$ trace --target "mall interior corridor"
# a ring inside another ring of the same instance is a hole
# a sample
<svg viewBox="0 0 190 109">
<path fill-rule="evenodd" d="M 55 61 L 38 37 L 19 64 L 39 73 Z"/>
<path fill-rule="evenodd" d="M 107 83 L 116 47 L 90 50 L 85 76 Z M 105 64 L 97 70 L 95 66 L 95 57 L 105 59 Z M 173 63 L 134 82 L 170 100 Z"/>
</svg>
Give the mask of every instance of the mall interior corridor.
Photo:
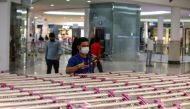
<svg viewBox="0 0 190 109">
<path fill-rule="evenodd" d="M 0 101 L 0 109 L 190 109 L 190 0 L 0 0 Z"/>
</svg>

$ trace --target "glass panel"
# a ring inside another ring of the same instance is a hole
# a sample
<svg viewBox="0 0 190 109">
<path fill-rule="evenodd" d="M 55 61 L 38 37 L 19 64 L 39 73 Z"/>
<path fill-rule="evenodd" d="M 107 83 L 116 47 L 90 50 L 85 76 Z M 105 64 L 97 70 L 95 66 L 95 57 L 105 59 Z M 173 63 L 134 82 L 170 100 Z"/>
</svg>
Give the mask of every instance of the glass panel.
<svg viewBox="0 0 190 109">
<path fill-rule="evenodd" d="M 139 18 L 139 10 L 140 10 L 138 6 L 129 5 L 123 4 L 114 4 L 113 10 L 114 8 L 113 17 L 113 59 L 117 60 L 121 60 L 136 61 L 140 38 L 139 40 L 139 23 L 140 25 Z"/>
<path fill-rule="evenodd" d="M 115 3 L 104 3 L 100 4 L 94 4 L 90 5 L 90 28 L 91 36 L 95 34 L 95 37 L 97 37 L 97 33 L 102 33 L 104 30 L 104 36 L 105 52 L 104 52 L 106 61 L 108 59 L 112 61 L 113 66 L 118 65 L 117 62 L 121 63 L 126 67 L 126 64 L 123 64 L 127 61 L 130 61 L 131 66 L 127 66 L 128 70 L 137 70 L 138 67 L 136 65 L 138 62 L 137 53 L 139 48 L 140 36 L 140 7 L 136 5 L 125 4 Z"/>
<path fill-rule="evenodd" d="M 26 69 L 26 58 L 27 46 L 26 42 L 27 38 L 27 13 L 28 13 L 27 9 L 18 4 L 12 3 L 11 6 L 11 16 L 10 23 L 11 33 L 10 40 L 11 38 L 10 45 L 10 71 L 14 73 L 24 73 Z"/>
<path fill-rule="evenodd" d="M 100 37 L 102 45 L 102 51 L 105 53 L 102 53 L 102 56 L 106 56 L 111 55 L 112 44 L 110 43 L 112 43 L 112 39 L 113 25 L 112 21 L 113 17 L 112 12 L 112 3 L 103 3 L 101 4 L 92 4 L 90 7 L 90 35 L 91 37 L 95 35 L 95 34 L 99 37 Z M 106 33 L 109 37 L 109 39 L 106 39 Z M 101 33 L 101 37 L 100 35 L 99 33 Z"/>
</svg>

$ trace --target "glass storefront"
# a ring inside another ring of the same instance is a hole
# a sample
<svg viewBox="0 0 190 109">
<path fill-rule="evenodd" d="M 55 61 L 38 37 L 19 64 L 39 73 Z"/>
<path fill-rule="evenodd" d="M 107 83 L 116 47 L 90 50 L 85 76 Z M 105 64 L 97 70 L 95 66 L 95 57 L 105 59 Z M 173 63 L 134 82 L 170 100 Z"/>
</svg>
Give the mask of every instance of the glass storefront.
<svg viewBox="0 0 190 109">
<path fill-rule="evenodd" d="M 156 43 L 158 43 L 157 30 L 157 22 L 141 22 L 140 39 L 141 39 L 140 47 L 139 47 L 141 51 L 141 52 L 145 52 L 146 39 L 143 35 L 145 31 L 145 29 L 143 28 L 145 28 L 143 24 L 146 23 L 148 24 L 148 35 L 152 34 L 153 36 L 154 42 L 155 40 L 154 53 L 157 53 L 157 48 L 160 47 L 161 47 L 162 51 L 161 53 L 167 55 L 168 55 L 168 50 L 169 50 L 168 46 L 170 42 L 170 34 L 171 36 L 170 31 L 171 31 L 170 26 L 170 22 L 165 22 L 164 25 L 163 31 L 162 44 L 161 46 Z M 180 44 L 181 52 L 180 50 L 182 56 L 183 55 L 189 55 L 190 53 L 190 49 L 188 48 L 190 48 L 189 44 L 190 36 L 190 29 L 185 27 L 182 22 L 181 25 L 180 32 L 180 36 L 181 46 Z"/>
</svg>

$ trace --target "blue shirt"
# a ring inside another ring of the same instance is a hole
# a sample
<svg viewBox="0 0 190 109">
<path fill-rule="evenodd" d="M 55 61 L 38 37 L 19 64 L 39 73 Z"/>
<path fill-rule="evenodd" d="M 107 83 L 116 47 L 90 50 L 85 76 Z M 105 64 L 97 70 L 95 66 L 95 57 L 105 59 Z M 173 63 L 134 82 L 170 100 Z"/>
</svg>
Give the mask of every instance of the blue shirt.
<svg viewBox="0 0 190 109">
<path fill-rule="evenodd" d="M 60 55 L 62 54 L 62 50 L 60 42 L 57 40 L 53 41 L 55 42 L 48 41 L 46 45 L 46 58 L 50 60 L 58 60 Z"/>
<path fill-rule="evenodd" d="M 74 72 L 74 75 L 78 74 L 91 73 L 93 70 L 93 63 L 90 57 L 84 58 L 83 58 L 78 54 L 77 54 L 73 56 L 69 59 L 67 66 L 68 67 L 73 67 L 77 65 L 82 63 L 83 62 L 87 62 L 88 63 L 88 67 L 87 68 L 83 68 L 82 70 L 82 68 L 77 70 L 77 71 Z"/>
</svg>

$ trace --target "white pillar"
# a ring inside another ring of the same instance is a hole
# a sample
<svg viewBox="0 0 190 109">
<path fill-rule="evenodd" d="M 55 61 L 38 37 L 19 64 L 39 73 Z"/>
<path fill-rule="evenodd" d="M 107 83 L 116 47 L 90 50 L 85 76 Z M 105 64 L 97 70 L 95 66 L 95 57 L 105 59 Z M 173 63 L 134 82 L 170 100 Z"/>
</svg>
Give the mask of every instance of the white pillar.
<svg viewBox="0 0 190 109">
<path fill-rule="evenodd" d="M 10 52 L 9 54 L 10 49 L 9 51 L 10 45 L 10 8 L 11 10 L 10 2 L 6 1 L 7 2 L 0 2 L 0 34 L 1 32 L 0 37 L 0 42 L 1 46 L 0 51 L 0 71 L 10 70 L 9 69 L 9 58 Z"/>
<path fill-rule="evenodd" d="M 164 31 L 163 24 L 164 24 L 163 17 L 161 15 L 159 18 L 158 16 L 158 21 L 157 34 L 157 40 L 162 41 L 163 39 L 163 29 Z"/>
<path fill-rule="evenodd" d="M 144 42 L 147 43 L 148 35 L 148 23 L 146 22 L 144 22 L 144 30 L 143 34 Z"/>
<path fill-rule="evenodd" d="M 172 63 L 174 63 L 179 64 L 180 62 L 180 21 L 181 13 L 181 9 L 176 7 L 172 7 L 171 16 L 171 37 L 169 47 L 169 61 L 167 62 Z"/>
<path fill-rule="evenodd" d="M 90 9 L 88 8 L 85 9 L 84 23 L 84 36 L 88 38 L 89 36 L 90 38 L 89 33 L 89 23 Z"/>
<path fill-rule="evenodd" d="M 48 22 L 47 18 L 44 18 L 43 22 L 42 33 L 42 37 L 46 37 L 44 36 L 48 35 L 49 29 Z"/>
<path fill-rule="evenodd" d="M 173 6 L 172 11 L 171 15 L 172 13 L 171 18 L 171 41 L 180 41 L 180 21 L 181 13 L 180 15 L 181 11 L 180 13 L 181 9 L 179 8 L 174 7 Z"/>
<path fill-rule="evenodd" d="M 163 29 L 164 31 L 163 25 L 164 23 L 163 18 L 164 17 L 160 16 L 158 18 L 157 33 L 157 42 L 156 46 L 157 44 L 156 49 L 157 54 L 158 53 L 162 53 L 162 51 L 163 45 L 162 47 L 163 43 Z"/>
</svg>

